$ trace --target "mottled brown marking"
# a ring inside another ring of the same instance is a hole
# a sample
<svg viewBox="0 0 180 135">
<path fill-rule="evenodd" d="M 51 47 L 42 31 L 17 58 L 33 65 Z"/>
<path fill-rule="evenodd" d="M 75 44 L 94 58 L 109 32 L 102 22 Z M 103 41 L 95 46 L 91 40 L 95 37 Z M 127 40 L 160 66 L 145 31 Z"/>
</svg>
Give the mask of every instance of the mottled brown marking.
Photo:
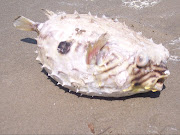
<svg viewBox="0 0 180 135">
<path fill-rule="evenodd" d="M 112 53 L 113 56 L 117 59 L 118 59 L 118 56 L 116 54 Z M 108 49 L 109 49 L 109 48 L 108 47 Z"/>
<path fill-rule="evenodd" d="M 80 30 L 79 28 L 75 28 L 76 34 L 82 34 L 82 33 L 87 31 L 85 30 Z"/>
<path fill-rule="evenodd" d="M 145 76 L 149 74 L 150 73 L 147 73 L 145 74 L 141 72 L 135 76 L 136 77 L 131 80 L 133 81 L 137 81 L 144 77 Z"/>
<path fill-rule="evenodd" d="M 161 61 L 160 65 L 153 65 L 153 67 L 156 67 L 163 68 L 167 69 L 166 64 L 162 62 Z"/>
<path fill-rule="evenodd" d="M 83 50 L 83 52 L 87 51 L 88 45 L 84 45 Z"/>
<path fill-rule="evenodd" d="M 106 63 L 106 67 L 107 66 L 115 60 L 117 58 L 114 58 L 110 60 Z"/>
<path fill-rule="evenodd" d="M 103 71 L 102 73 L 108 72 L 108 71 L 112 70 L 118 66 L 119 65 L 116 65 L 112 67 Z"/>
<path fill-rule="evenodd" d="M 73 70 L 76 71 L 80 71 L 76 68 L 71 69 Z"/>
<path fill-rule="evenodd" d="M 156 78 L 158 76 L 154 75 L 152 75 L 147 78 L 139 82 L 141 84 L 145 83 L 145 82 L 151 78 Z"/>
<path fill-rule="evenodd" d="M 167 67 L 163 66 L 152 66 L 152 69 L 156 70 L 163 71 L 167 70 Z"/>
<path fill-rule="evenodd" d="M 148 73 L 137 78 L 135 78 L 131 81 L 134 82 L 136 82 L 140 84 L 141 84 L 145 82 L 151 78 L 155 78 L 160 76 L 160 74 L 156 72 L 151 72 L 149 73 Z M 147 77 L 147 78 L 146 79 L 146 77 Z"/>
<path fill-rule="evenodd" d="M 163 63 L 159 64 L 161 65 L 152 65 L 151 68 L 152 68 L 154 72 L 158 72 L 159 74 L 164 75 L 164 73 L 167 69 L 166 65 Z"/>
<path fill-rule="evenodd" d="M 79 34 L 79 35 L 83 33 L 84 32 L 86 32 L 86 30 L 79 30 L 79 28 L 77 28 L 75 29 L 77 33 L 75 34 Z"/>
<path fill-rule="evenodd" d="M 167 70 L 154 70 L 154 72 L 156 72 L 160 74 L 160 75 L 164 75 L 164 72 Z"/>
<path fill-rule="evenodd" d="M 86 32 L 86 30 L 80 30 L 81 33 Z"/>
<path fill-rule="evenodd" d="M 48 59 L 50 59 L 50 57 L 48 56 L 45 57 Z"/>
<path fill-rule="evenodd" d="M 143 85 L 143 83 L 144 83 L 150 79 L 153 78 L 157 78 L 152 80 L 152 84 L 155 83 L 156 79 L 162 76 L 167 69 L 166 65 L 163 63 L 162 63 L 159 65 L 153 65 L 152 61 L 150 61 L 148 65 L 145 67 L 138 67 L 134 68 L 133 73 L 132 71 L 132 76 L 133 76 L 135 77 L 131 80 L 134 84 L 135 83 L 139 85 Z"/>
<path fill-rule="evenodd" d="M 116 76 L 125 71 L 128 71 L 129 69 L 133 64 L 129 64 L 125 70 L 119 71 L 120 72 L 113 74 L 111 74 L 106 78 L 102 80 L 105 81 L 110 77 Z M 122 65 L 117 65 L 113 67 L 112 67 L 106 70 L 101 73 L 102 75 L 104 72 L 108 72 L 106 71 L 109 70 L 109 71 L 114 69 L 115 68 L 119 66 L 120 66 Z"/>
<path fill-rule="evenodd" d="M 58 71 L 58 75 L 59 74 L 63 73 L 64 75 L 64 72 L 60 71 Z"/>
<path fill-rule="evenodd" d="M 127 66 L 126 70 L 130 70 L 128 69 L 135 63 L 132 63 Z M 128 58 L 127 61 L 129 60 Z"/>
<path fill-rule="evenodd" d="M 107 65 L 107 61 L 106 64 L 101 65 L 100 63 L 100 65 L 98 64 L 100 59 L 101 59 L 105 60 L 107 56 L 107 55 L 109 52 L 109 47 L 107 46 L 103 46 L 100 50 L 99 54 L 97 55 L 96 64 L 97 65 L 99 65 L 101 67 L 105 67 Z M 107 44 L 108 44 L 108 43 L 107 42 Z"/>
<path fill-rule="evenodd" d="M 142 71 L 140 69 L 136 68 L 133 69 L 133 74 L 136 75 L 140 73 Z"/>
<path fill-rule="evenodd" d="M 75 46 L 75 50 L 77 53 L 79 49 L 82 44 L 81 43 L 77 43 L 76 48 Z"/>
<path fill-rule="evenodd" d="M 86 30 L 81 30 L 77 33 L 79 34 L 83 34 L 81 33 L 86 32 Z"/>
<path fill-rule="evenodd" d="M 76 30 L 78 33 L 79 29 L 80 28 L 75 28 L 75 32 Z"/>
<path fill-rule="evenodd" d="M 61 19 L 65 19 L 67 17 L 65 16 L 61 16 Z"/>
</svg>

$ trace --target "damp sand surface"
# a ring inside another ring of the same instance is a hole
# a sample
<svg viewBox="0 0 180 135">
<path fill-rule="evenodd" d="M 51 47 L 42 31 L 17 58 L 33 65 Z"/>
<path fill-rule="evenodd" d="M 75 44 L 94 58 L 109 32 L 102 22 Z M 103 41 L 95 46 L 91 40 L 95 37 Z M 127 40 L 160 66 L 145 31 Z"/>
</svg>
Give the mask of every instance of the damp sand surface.
<svg viewBox="0 0 180 135">
<path fill-rule="evenodd" d="M 180 134 L 180 83 L 180 44 L 179 40 L 180 36 L 180 1 L 178 0 L 149 0 L 142 0 L 144 3 L 139 0 L 136 4 L 129 0 L 57 0 L 52 1 L 44 0 L 25 0 L 14 1 L 0 0 L 0 19 L 0 40 L 0 73 L 1 77 L 0 82 L 0 134 Z M 42 71 L 41 66 L 35 59 L 37 55 L 33 52 L 36 50 L 36 33 L 18 31 L 13 27 L 12 22 L 17 16 L 22 15 L 27 17 L 35 21 L 43 22 L 47 19 L 41 11 L 42 8 L 57 11 L 64 11 L 68 13 L 72 13 L 76 10 L 81 13 L 87 13 L 91 10 L 91 14 L 100 16 L 105 15 L 112 18 L 118 18 L 120 22 L 125 22 L 131 28 L 138 32 L 141 31 L 146 37 L 151 38 L 157 43 L 162 43 L 170 51 L 171 57 L 168 63 L 168 67 L 171 73 L 165 84 L 165 89 L 161 92 L 141 94 L 125 98 L 104 98 L 81 96 L 77 94 L 68 92 L 68 90 L 59 87 Z"/>
</svg>

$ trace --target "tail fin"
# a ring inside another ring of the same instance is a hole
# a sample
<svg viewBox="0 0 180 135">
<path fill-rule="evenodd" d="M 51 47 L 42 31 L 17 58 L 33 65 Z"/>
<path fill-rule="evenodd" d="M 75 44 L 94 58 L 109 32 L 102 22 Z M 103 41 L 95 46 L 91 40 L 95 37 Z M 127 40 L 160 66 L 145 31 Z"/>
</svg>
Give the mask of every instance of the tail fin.
<svg viewBox="0 0 180 135">
<path fill-rule="evenodd" d="M 38 32 L 37 26 L 39 26 L 37 24 L 39 23 L 36 23 L 29 19 L 24 17 L 25 16 L 20 16 L 16 18 L 13 24 L 17 29 L 25 31 L 34 31 Z"/>
</svg>

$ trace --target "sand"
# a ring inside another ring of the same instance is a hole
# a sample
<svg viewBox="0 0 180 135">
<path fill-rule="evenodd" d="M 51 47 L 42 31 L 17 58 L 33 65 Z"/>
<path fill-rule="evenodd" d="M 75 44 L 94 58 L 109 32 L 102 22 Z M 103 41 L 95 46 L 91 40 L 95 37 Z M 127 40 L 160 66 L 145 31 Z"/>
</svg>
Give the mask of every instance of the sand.
<svg viewBox="0 0 180 135">
<path fill-rule="evenodd" d="M 0 40 L 0 92 L 0 134 L 180 134 L 180 83 L 180 54 L 179 47 L 180 43 L 179 39 L 180 35 L 180 0 L 160 0 L 153 4 L 147 3 L 147 7 L 137 8 L 123 4 L 124 0 L 55 0 L 51 1 L 47 0 L 20 0 L 16 1 L 2 0 L 0 2 Z M 40 64 L 35 60 L 36 56 L 34 52 L 36 49 L 36 41 L 32 39 L 36 37 L 36 33 L 19 31 L 14 28 L 12 24 L 13 20 L 19 15 L 23 15 L 35 21 L 43 22 L 47 19 L 41 11 L 42 8 L 57 11 L 64 11 L 68 13 L 73 13 L 75 9 L 81 13 L 88 13 L 90 10 L 93 15 L 97 14 L 100 16 L 104 14 L 109 17 L 113 18 L 117 17 L 121 21 L 126 23 L 130 27 L 136 31 L 141 31 L 146 37 L 151 38 L 157 43 L 161 43 L 168 48 L 172 56 L 168 63 L 171 74 L 165 83 L 166 88 L 160 93 L 153 93 L 141 94 L 127 98 L 93 98 L 72 93 L 62 89 L 55 84 L 42 70 Z"/>
</svg>

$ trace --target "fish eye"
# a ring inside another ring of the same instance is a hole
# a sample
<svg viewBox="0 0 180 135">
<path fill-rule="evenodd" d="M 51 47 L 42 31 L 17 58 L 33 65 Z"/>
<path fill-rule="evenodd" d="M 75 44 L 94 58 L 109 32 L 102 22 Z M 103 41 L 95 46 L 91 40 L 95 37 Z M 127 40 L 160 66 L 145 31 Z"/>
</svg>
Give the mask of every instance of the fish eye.
<svg viewBox="0 0 180 135">
<path fill-rule="evenodd" d="M 61 42 L 60 42 L 57 49 L 59 53 L 63 54 L 67 54 L 70 50 L 71 44 L 71 42 L 63 41 Z"/>
<path fill-rule="evenodd" d="M 146 66 L 148 64 L 149 60 L 148 56 L 146 56 L 148 55 L 142 52 L 141 53 L 140 52 L 136 58 L 136 62 L 137 66 L 142 67 Z"/>
</svg>

